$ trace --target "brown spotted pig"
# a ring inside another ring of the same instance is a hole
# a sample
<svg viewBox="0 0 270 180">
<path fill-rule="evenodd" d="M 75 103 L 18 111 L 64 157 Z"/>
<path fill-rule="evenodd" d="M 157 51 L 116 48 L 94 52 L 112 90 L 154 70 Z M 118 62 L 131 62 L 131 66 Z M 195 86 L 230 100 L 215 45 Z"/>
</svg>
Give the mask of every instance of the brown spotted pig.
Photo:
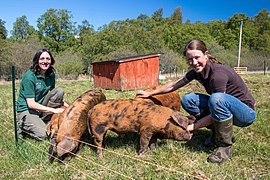
<svg viewBox="0 0 270 180">
<path fill-rule="evenodd" d="M 102 148 L 101 150 L 103 140 L 105 135 L 108 130 L 111 130 L 117 133 L 138 132 L 140 135 L 140 149 L 138 153 L 140 155 L 145 152 L 145 151 L 149 145 L 150 148 L 155 147 L 157 141 L 157 137 L 161 138 L 180 140 L 188 140 L 191 138 L 191 134 L 186 129 L 188 125 L 189 121 L 188 117 L 184 116 L 179 112 L 166 107 L 147 102 L 134 100 L 135 99 L 121 99 L 115 100 L 105 101 L 97 105 L 90 110 L 88 114 L 88 129 L 90 134 L 93 135 L 94 140 L 94 144 L 98 147 L 97 152 L 99 158 L 102 158 Z"/>
<path fill-rule="evenodd" d="M 54 136 L 55 138 L 59 127 L 59 118 L 63 112 L 61 113 L 54 113 L 51 117 L 50 121 L 47 124 L 47 129 L 46 127 L 47 134 L 50 138 L 51 140 Z M 61 106 L 62 109 L 66 109 L 66 106 Z"/>
<path fill-rule="evenodd" d="M 87 115 L 89 110 L 99 103 L 106 100 L 105 95 L 101 91 L 93 90 L 89 90 L 83 94 L 79 97 L 61 113 L 58 117 L 58 129 L 54 136 L 51 140 L 51 147 L 49 148 L 50 160 L 52 163 L 54 158 L 52 154 L 57 153 L 58 158 L 61 160 L 65 160 L 70 157 L 71 153 L 76 153 L 79 149 L 79 141 L 84 133 L 87 132 Z"/>
<path fill-rule="evenodd" d="M 173 91 L 171 92 L 162 94 L 154 95 L 146 98 L 136 97 L 134 98 L 137 100 L 141 100 L 149 102 L 152 102 L 158 105 L 160 105 L 171 108 L 172 109 L 178 111 L 180 111 L 180 103 L 181 99 L 179 93 L 177 91 Z M 147 92 L 150 92 L 158 88 L 160 86 L 148 89 L 144 90 Z"/>
</svg>

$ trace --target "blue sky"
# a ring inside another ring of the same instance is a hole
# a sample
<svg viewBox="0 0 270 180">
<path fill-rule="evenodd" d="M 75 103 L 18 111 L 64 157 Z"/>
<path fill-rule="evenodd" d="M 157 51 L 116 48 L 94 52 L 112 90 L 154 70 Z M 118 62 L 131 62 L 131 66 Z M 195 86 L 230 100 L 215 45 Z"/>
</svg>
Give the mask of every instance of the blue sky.
<svg viewBox="0 0 270 180">
<path fill-rule="evenodd" d="M 176 7 L 181 7 L 183 16 L 183 23 L 188 19 L 192 22 L 198 21 L 207 22 L 211 20 L 227 20 L 235 14 L 238 13 L 243 13 L 250 17 L 252 17 L 259 13 L 262 9 L 266 9 L 270 12 L 270 0 L 5 0 L 1 2 L 0 11 L 0 18 L 6 22 L 5 26 L 10 36 L 10 31 L 13 27 L 13 23 L 17 20 L 15 19 L 24 15 L 25 15 L 30 24 L 36 28 L 36 20 L 50 8 L 59 9 L 67 9 L 73 16 L 72 21 L 80 23 L 85 19 L 89 21 L 89 23 L 93 25 L 95 29 L 114 20 L 136 19 L 140 14 L 144 14 L 151 16 L 154 12 L 160 8 L 163 8 L 163 17 L 167 17 L 171 15 Z"/>
</svg>

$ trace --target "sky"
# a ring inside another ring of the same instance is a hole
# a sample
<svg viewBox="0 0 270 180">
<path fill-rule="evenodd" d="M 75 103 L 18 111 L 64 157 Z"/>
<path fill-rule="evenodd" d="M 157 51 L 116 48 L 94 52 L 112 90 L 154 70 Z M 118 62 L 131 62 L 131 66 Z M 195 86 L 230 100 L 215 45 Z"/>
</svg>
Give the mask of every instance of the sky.
<svg viewBox="0 0 270 180">
<path fill-rule="evenodd" d="M 30 24 L 36 28 L 37 23 L 36 20 L 50 8 L 57 9 L 65 9 L 71 12 L 73 17 L 71 20 L 80 24 L 84 20 L 88 20 L 89 23 L 93 25 L 95 29 L 109 23 L 114 20 L 136 19 L 141 14 L 145 14 L 150 17 L 157 9 L 163 8 L 163 17 L 165 18 L 171 15 L 176 7 L 180 7 L 182 11 L 183 21 L 190 20 L 192 24 L 197 21 L 206 22 L 213 20 L 224 20 L 226 21 L 235 14 L 242 13 L 249 17 L 253 17 L 259 13 L 263 9 L 270 11 L 270 0 L 5 0 L 1 2 L 0 11 L 0 19 L 6 22 L 5 26 L 8 31 L 8 36 L 10 36 L 10 32 L 16 19 L 25 15 Z"/>
</svg>

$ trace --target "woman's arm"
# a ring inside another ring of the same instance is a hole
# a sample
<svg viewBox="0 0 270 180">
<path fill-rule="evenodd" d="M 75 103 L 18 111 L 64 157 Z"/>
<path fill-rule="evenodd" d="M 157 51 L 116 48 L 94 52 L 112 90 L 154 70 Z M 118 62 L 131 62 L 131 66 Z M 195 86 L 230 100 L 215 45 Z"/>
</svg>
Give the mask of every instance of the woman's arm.
<svg viewBox="0 0 270 180">
<path fill-rule="evenodd" d="M 181 87 L 182 87 L 188 83 L 189 81 L 185 80 L 187 79 L 181 78 L 183 79 L 179 79 L 173 82 L 171 82 L 158 88 L 153 91 L 149 92 L 143 91 L 141 90 L 137 92 L 137 96 L 140 97 L 147 97 L 159 94 L 171 92 L 176 90 Z"/>
<path fill-rule="evenodd" d="M 212 119 L 211 115 L 208 115 L 203 118 L 197 121 L 193 124 L 188 125 L 187 130 L 189 131 L 193 131 L 200 128 L 208 126 L 211 124 L 212 124 Z"/>
<path fill-rule="evenodd" d="M 56 113 L 60 113 L 64 111 L 64 109 L 60 108 L 53 108 L 42 105 L 36 102 L 35 102 L 34 98 L 26 98 L 26 101 L 29 108 L 32 109 L 37 110 L 41 112 L 49 112 Z"/>
</svg>

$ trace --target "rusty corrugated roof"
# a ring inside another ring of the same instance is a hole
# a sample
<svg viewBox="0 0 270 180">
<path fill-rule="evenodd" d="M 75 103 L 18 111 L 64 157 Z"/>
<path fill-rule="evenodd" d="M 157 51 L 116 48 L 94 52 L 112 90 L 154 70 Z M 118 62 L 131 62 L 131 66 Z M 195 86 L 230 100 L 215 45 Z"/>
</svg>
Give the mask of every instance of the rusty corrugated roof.
<svg viewBox="0 0 270 180">
<path fill-rule="evenodd" d="M 151 53 L 149 54 L 139 55 L 126 57 L 122 58 L 115 59 L 104 61 L 90 63 L 93 64 L 101 63 L 110 62 L 124 62 L 129 61 L 140 60 L 140 59 L 142 60 L 146 58 L 159 56 L 163 53 Z"/>
</svg>

